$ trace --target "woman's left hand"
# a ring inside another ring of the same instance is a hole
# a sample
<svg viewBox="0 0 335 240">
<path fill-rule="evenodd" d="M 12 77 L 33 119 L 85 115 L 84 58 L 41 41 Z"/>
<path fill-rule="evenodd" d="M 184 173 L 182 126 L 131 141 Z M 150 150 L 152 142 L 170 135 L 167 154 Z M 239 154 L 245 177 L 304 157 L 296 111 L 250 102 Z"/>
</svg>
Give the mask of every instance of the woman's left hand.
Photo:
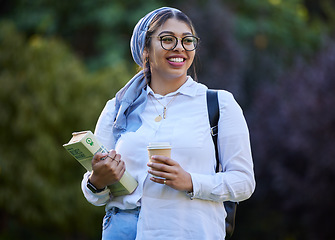
<svg viewBox="0 0 335 240">
<path fill-rule="evenodd" d="M 153 162 L 150 162 L 147 164 L 150 168 L 148 172 L 156 177 L 149 178 L 154 182 L 167 185 L 177 190 L 184 191 L 193 192 L 193 186 L 191 177 L 190 173 L 186 172 L 178 163 L 170 158 L 163 156 L 156 155 L 152 157 Z"/>
</svg>

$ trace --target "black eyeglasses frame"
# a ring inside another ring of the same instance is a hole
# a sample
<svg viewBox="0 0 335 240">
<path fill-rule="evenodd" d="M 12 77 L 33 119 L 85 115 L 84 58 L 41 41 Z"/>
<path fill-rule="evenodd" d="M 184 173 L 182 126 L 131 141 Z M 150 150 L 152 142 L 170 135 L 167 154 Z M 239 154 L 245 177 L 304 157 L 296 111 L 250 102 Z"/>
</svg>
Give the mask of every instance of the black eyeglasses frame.
<svg viewBox="0 0 335 240">
<path fill-rule="evenodd" d="M 179 38 L 173 35 L 164 35 L 160 36 L 157 36 L 157 38 L 160 42 L 161 43 L 161 47 L 165 50 L 170 51 L 174 50 L 178 44 L 178 40 L 180 40 L 181 42 L 181 44 L 185 51 L 194 51 L 198 46 L 200 38 L 197 37 L 192 35 L 185 36 L 181 38 Z M 164 48 L 163 44 L 163 40 L 161 40 L 165 37 L 173 37 L 176 41 L 175 46 L 169 49 Z M 193 45 L 195 46 L 194 48 L 190 50 L 186 49 L 184 45 L 184 41 L 183 41 L 185 38 L 189 38 L 190 37 L 196 39 L 196 43 Z"/>
</svg>

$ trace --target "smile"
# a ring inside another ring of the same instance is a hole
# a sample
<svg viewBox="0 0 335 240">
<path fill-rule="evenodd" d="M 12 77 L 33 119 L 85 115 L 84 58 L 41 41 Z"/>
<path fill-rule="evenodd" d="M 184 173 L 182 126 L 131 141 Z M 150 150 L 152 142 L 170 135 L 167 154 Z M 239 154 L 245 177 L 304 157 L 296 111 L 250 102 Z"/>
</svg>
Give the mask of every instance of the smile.
<svg viewBox="0 0 335 240">
<path fill-rule="evenodd" d="M 185 59 L 183 58 L 170 58 L 168 59 L 171 63 L 172 62 L 180 63 L 185 61 Z"/>
</svg>

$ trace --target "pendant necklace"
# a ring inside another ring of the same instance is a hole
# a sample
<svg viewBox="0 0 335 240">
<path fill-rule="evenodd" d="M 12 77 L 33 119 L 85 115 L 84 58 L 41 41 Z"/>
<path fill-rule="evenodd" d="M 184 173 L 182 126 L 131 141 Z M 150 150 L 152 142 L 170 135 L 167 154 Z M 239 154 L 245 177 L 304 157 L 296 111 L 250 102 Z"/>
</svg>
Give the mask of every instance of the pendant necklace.
<svg viewBox="0 0 335 240">
<path fill-rule="evenodd" d="M 154 118 L 155 122 L 160 122 L 161 120 L 166 118 L 166 113 L 168 105 L 180 94 L 178 92 L 170 101 L 166 106 L 161 103 L 156 97 L 150 94 L 151 100 L 155 108 L 157 113 L 158 113 L 158 115 L 155 119 Z M 156 107 L 156 106 L 153 101 L 152 98 L 154 98 L 159 104 L 163 106 L 163 111 L 162 115 L 160 114 L 159 113 L 159 112 Z"/>
</svg>

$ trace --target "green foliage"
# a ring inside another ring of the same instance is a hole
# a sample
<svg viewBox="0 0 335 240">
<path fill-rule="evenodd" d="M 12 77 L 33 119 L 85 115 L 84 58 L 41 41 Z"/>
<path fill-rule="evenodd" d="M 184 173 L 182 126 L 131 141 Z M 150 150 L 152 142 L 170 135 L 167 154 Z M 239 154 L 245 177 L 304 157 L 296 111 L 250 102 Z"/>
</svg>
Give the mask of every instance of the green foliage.
<svg viewBox="0 0 335 240">
<path fill-rule="evenodd" d="M 132 1 L 81 0 L 63 1 L 41 0 L 36 1 L 16 0 L 11 10 L 5 16 L 13 19 L 20 30 L 30 34 L 53 35 L 60 36 L 70 43 L 78 55 L 82 56 L 91 69 L 95 70 L 109 66 L 115 67 L 126 62 L 131 59 L 129 45 L 131 34 L 136 22 L 148 12 L 163 5 L 162 1 L 152 0 Z"/>
<path fill-rule="evenodd" d="M 210 87 L 227 89 L 233 93 L 245 111 L 250 128 L 255 162 L 257 186 L 255 195 L 250 200 L 240 204 L 236 231 L 233 239 L 298 239 L 326 226 L 319 220 L 320 227 L 314 227 L 315 219 L 326 219 L 327 214 L 334 212 L 332 207 L 333 197 L 325 194 L 334 176 L 331 163 L 334 155 L 331 144 L 333 130 L 332 100 L 331 91 L 334 87 L 329 80 L 335 78 L 332 70 L 334 47 L 318 54 L 325 41 L 333 37 L 335 26 L 335 10 L 333 0 L 253 0 L 193 0 L 188 2 L 165 0 L 128 1 L 84 0 L 61 1 L 49 0 L 13 0 L 0 3 L 0 19 L 11 19 L 14 23 L 4 22 L 0 24 L 0 127 L 1 134 L 0 161 L 0 239 L 96 239 L 100 236 L 102 208 L 94 207 L 87 203 L 80 190 L 80 182 L 84 169 L 60 146 L 70 139 L 71 132 L 86 129 L 93 129 L 98 116 L 104 104 L 135 72 L 129 49 L 129 41 L 135 23 L 147 12 L 164 5 L 180 8 L 190 16 L 201 38 L 201 45 L 198 50 L 202 67 L 198 74 L 199 80 Z M 327 202 L 321 212 L 319 205 L 325 198 Z M 297 67 L 291 69 L 300 59 L 303 64 Z M 325 122 L 317 123 L 318 117 L 322 115 Z M 323 233 L 333 235 L 331 228 Z M 301 169 L 305 172 L 311 176 L 301 175 Z M 319 157 L 320 148 L 323 155 L 328 157 Z M 303 205 L 300 196 L 304 196 Z"/>
<path fill-rule="evenodd" d="M 303 0 L 284 1 L 280 0 L 264 0 L 248 1 L 244 0 L 210 1 L 195 0 L 190 3 L 184 4 L 179 1 L 164 0 L 136 1 L 111 1 L 99 0 L 95 1 L 87 0 L 60 1 L 44 0 L 31 1 L 23 0 L 15 0 L 10 3 L 7 11 L 0 18 L 12 18 L 20 30 L 31 35 L 36 34 L 48 36 L 54 35 L 60 36 L 68 42 L 78 55 L 82 57 L 91 70 L 96 70 L 108 66 L 114 66 L 132 63 L 129 47 L 129 41 L 134 26 L 141 17 L 148 12 L 163 5 L 181 7 L 184 11 L 196 9 L 199 15 L 203 15 L 203 11 L 208 10 L 207 6 L 213 4 L 218 6 L 222 5 L 229 6 L 235 14 L 235 33 L 245 51 L 249 56 L 250 61 L 258 60 L 258 54 L 264 54 L 278 61 L 290 66 L 293 57 L 297 54 L 312 56 L 318 48 L 325 32 L 334 27 L 331 20 L 335 12 L 328 2 L 323 0 L 321 6 L 327 14 L 329 21 L 329 25 L 324 24 L 319 18 L 310 18 L 310 9 L 307 9 Z M 194 21 L 204 22 L 202 18 L 193 17 Z M 215 9 L 211 9 L 209 14 L 215 14 Z M 277 71 L 268 66 L 269 72 Z"/>
<path fill-rule="evenodd" d="M 235 48 L 231 49 L 232 60 L 227 63 L 222 64 L 224 66 L 232 62 L 238 70 L 232 75 L 241 77 L 233 82 L 239 82 L 237 90 L 232 90 L 234 94 L 237 92 L 241 97 L 238 98 L 244 107 L 249 107 L 254 98 L 254 94 L 258 92 L 258 88 L 264 83 L 274 83 L 278 81 L 279 77 L 289 71 L 297 58 L 312 59 L 315 54 L 322 48 L 328 36 L 329 31 L 332 27 L 330 22 L 328 25 L 316 18 L 311 19 L 309 9 L 307 9 L 302 0 L 282 1 L 284 0 L 259 0 L 255 1 L 237 0 L 235 1 L 229 0 L 224 3 L 233 13 L 233 30 L 232 34 L 235 42 Z M 235 62 L 240 63 L 237 68 Z"/>
<path fill-rule="evenodd" d="M 91 206 L 85 199 L 81 193 L 80 184 L 84 169 L 61 146 L 71 138 L 71 132 L 89 129 L 93 130 L 97 119 L 105 103 L 129 78 L 129 74 L 123 66 L 113 69 L 108 69 L 92 74 L 87 71 L 85 67 L 61 41 L 53 38 L 47 39 L 34 35 L 27 39 L 16 31 L 14 25 L 8 22 L 0 22 L 0 118 L 1 143 L 0 152 L 0 181 L 2 185 L 0 199 L 0 216 L 6 216 L 4 222 L 27 226 L 33 226 L 35 230 L 46 228 L 53 232 L 68 233 L 85 233 L 89 235 L 99 234 L 103 209 Z M 14 236 L 23 238 L 19 232 L 13 232 Z M 29 239 L 26 231 L 24 238 Z M 31 239 L 36 239 L 31 232 Z"/>
<path fill-rule="evenodd" d="M 320 43 L 320 38 L 326 30 L 325 25 L 322 25 L 315 22 L 312 23 L 308 21 L 308 12 L 301 0 L 284 1 L 278 0 L 265 0 L 261 1 L 246 1 L 243 5 L 239 5 L 239 16 L 236 29 L 238 37 L 242 40 L 251 40 L 255 47 L 261 50 L 269 48 L 278 53 L 283 52 L 291 57 L 297 53 L 301 53 L 307 55 L 313 54 L 317 50 Z"/>
</svg>

